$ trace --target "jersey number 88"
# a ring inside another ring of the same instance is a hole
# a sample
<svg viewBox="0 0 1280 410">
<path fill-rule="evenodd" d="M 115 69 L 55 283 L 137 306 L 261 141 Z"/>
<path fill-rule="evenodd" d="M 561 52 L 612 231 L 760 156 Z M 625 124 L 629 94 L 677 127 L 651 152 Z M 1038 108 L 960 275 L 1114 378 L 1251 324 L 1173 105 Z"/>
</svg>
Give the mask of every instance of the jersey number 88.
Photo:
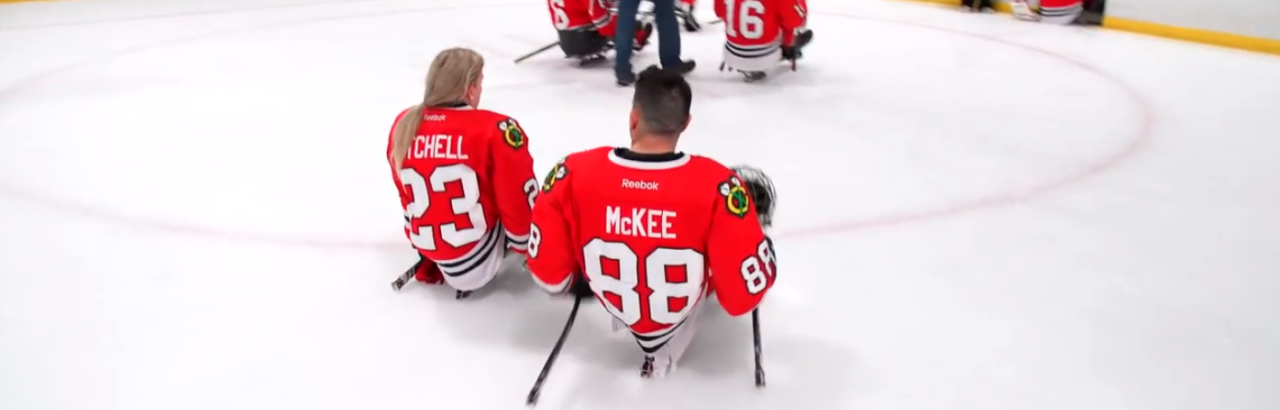
<svg viewBox="0 0 1280 410">
<path fill-rule="evenodd" d="M 593 289 L 602 300 L 606 300 L 603 304 L 610 313 L 628 326 L 633 326 L 644 318 L 641 305 L 640 282 L 651 291 L 648 298 L 648 318 L 658 324 L 673 325 L 683 320 L 689 313 L 702 294 L 704 286 L 705 258 L 700 252 L 690 249 L 658 248 L 645 257 L 641 265 L 637 255 L 626 243 L 606 241 L 598 238 L 587 243 L 583 250 L 585 273 Z M 686 273 L 686 281 L 679 283 L 669 281 L 667 275 L 667 267 L 682 267 Z M 605 274 L 603 267 L 605 258 L 617 261 L 617 278 Z M 679 311 L 672 311 L 669 303 L 672 298 L 686 298 L 687 302 Z M 618 296 L 620 303 L 616 306 L 605 299 L 606 292 Z M 643 277 L 639 274 L 642 266 L 644 271 Z"/>
</svg>

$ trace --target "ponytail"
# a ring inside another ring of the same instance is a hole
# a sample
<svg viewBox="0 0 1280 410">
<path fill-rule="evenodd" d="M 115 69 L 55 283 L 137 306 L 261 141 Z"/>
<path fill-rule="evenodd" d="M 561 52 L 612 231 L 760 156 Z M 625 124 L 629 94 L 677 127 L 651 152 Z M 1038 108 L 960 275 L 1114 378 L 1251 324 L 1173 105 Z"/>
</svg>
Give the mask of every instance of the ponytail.
<svg viewBox="0 0 1280 410">
<path fill-rule="evenodd" d="M 465 48 L 452 48 L 440 52 L 431 63 L 426 81 L 426 90 L 421 104 L 415 105 L 408 110 L 393 127 L 393 145 L 390 159 L 395 169 L 399 170 L 407 156 L 409 149 L 417 135 L 424 116 L 425 110 L 429 107 L 438 107 L 464 100 L 469 88 L 478 81 L 484 65 L 483 57 L 473 50 Z"/>
</svg>

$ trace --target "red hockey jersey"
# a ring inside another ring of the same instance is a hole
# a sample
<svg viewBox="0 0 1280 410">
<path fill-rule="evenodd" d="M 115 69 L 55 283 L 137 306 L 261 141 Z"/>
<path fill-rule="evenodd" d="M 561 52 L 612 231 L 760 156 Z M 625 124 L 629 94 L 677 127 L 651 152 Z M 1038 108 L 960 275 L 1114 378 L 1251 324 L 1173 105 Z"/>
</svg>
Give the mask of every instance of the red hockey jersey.
<svg viewBox="0 0 1280 410">
<path fill-rule="evenodd" d="M 527 243 L 532 205 L 539 190 L 525 133 L 513 118 L 490 111 L 462 107 L 458 108 L 429 108 L 424 111 L 417 134 L 400 169 L 391 169 L 405 213 L 405 234 L 424 257 L 441 264 L 456 262 L 469 255 L 478 244 L 496 242 L 499 235 L 505 235 L 508 249 L 523 252 Z M 388 145 L 388 161 L 392 160 L 393 136 Z M 415 120 L 403 118 L 407 111 L 397 117 L 397 122 Z"/>
<path fill-rule="evenodd" d="M 628 150 L 604 147 L 570 155 L 557 164 L 542 182 L 542 192 L 535 206 L 528 251 L 528 265 L 537 283 L 553 292 L 563 292 L 571 286 L 575 273 L 582 273 L 606 309 L 638 335 L 661 333 L 682 322 L 704 296 L 714 292 L 723 308 L 734 317 L 754 310 L 773 283 L 775 266 L 772 246 L 760 226 L 751 196 L 742 180 L 728 168 L 709 158 L 679 154 L 660 156 L 634 154 Z"/>
<path fill-rule="evenodd" d="M 1039 6 L 1039 10 L 1043 22 L 1054 24 L 1071 24 L 1083 11 L 1083 0 L 1041 0 Z"/>
<path fill-rule="evenodd" d="M 606 0 L 547 0 L 554 27 L 559 31 L 580 30 L 601 30 L 602 35 L 611 36 L 613 31 L 609 29 L 609 33 L 604 33 L 604 29 L 613 27 L 614 17 Z"/>
<path fill-rule="evenodd" d="M 727 43 L 742 58 L 753 58 L 770 54 L 782 46 L 794 44 L 796 30 L 804 26 L 807 19 L 807 0 L 715 0 L 715 14 L 724 21 Z"/>
</svg>

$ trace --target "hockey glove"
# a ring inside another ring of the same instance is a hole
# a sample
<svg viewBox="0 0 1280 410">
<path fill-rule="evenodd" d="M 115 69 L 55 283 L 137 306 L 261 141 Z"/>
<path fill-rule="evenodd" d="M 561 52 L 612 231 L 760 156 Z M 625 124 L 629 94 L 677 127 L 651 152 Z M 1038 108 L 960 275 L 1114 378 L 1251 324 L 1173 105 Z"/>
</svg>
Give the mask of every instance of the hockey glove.
<svg viewBox="0 0 1280 410">
<path fill-rule="evenodd" d="M 414 279 L 425 284 L 434 285 L 444 283 L 444 278 L 436 263 L 420 255 L 420 261 L 414 265 Z"/>
<path fill-rule="evenodd" d="M 802 55 L 797 47 L 791 46 L 782 46 L 782 56 L 784 60 L 793 61 L 798 60 Z"/>
<path fill-rule="evenodd" d="M 580 275 L 574 278 L 574 282 L 571 287 L 570 292 L 573 295 L 579 298 L 590 298 L 594 296 L 594 293 L 590 287 L 588 282 L 584 276 Z"/>
</svg>

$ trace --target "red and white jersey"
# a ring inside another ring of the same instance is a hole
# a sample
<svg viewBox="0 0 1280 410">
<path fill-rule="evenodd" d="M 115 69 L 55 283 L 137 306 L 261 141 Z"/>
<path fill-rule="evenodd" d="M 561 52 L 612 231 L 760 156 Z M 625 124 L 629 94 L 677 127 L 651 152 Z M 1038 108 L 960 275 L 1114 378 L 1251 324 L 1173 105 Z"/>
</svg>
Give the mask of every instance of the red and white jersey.
<svg viewBox="0 0 1280 410">
<path fill-rule="evenodd" d="M 421 119 L 403 118 L 408 111 L 401 113 L 397 121 L 421 121 L 417 134 L 400 169 L 391 169 L 405 213 L 405 232 L 411 243 L 425 257 L 436 262 L 446 274 L 460 275 L 473 268 L 492 253 L 505 236 L 506 247 L 523 253 L 527 243 L 532 205 L 539 190 L 525 133 L 513 118 L 494 112 L 462 106 L 449 108 L 426 108 Z M 392 159 L 393 136 L 388 145 L 388 161 Z"/>
<path fill-rule="evenodd" d="M 1046 23 L 1067 25 L 1072 23 L 1084 11 L 1083 0 L 1040 0 L 1039 5 L 1040 13 L 1042 17 L 1041 21 Z"/>
<path fill-rule="evenodd" d="M 576 273 L 582 273 L 608 312 L 646 340 L 665 343 L 674 328 L 684 322 L 702 298 L 714 292 L 723 308 L 734 317 L 754 310 L 773 284 L 775 264 L 772 246 L 759 223 L 752 198 L 741 178 L 724 165 L 708 158 L 683 154 L 641 155 L 625 149 L 604 147 L 572 154 L 558 163 L 542 182 L 542 192 L 535 207 L 528 250 L 528 266 L 537 283 L 552 292 L 567 291 Z"/>
<path fill-rule="evenodd" d="M 807 0 L 715 0 L 715 15 L 724 20 L 726 37 L 725 52 L 725 61 L 727 65 L 742 70 L 762 70 L 775 65 L 781 60 L 781 46 L 794 44 L 796 30 L 805 26 L 807 19 Z"/>
<path fill-rule="evenodd" d="M 559 31 L 580 30 L 598 30 L 610 25 L 613 19 L 607 0 L 547 0 L 554 27 Z"/>
</svg>

